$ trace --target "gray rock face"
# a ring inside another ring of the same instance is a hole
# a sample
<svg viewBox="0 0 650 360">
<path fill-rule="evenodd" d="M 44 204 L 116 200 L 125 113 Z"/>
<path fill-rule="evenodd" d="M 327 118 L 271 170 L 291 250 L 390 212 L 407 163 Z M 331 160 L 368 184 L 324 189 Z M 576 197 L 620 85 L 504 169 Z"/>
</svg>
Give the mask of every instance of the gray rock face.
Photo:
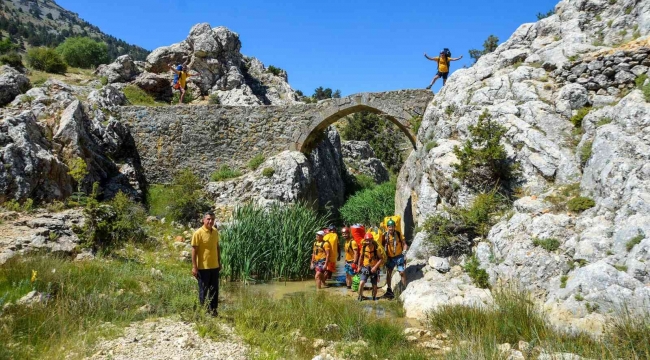
<svg viewBox="0 0 650 360">
<path fill-rule="evenodd" d="M 120 91 L 111 85 L 108 85 L 100 89 L 92 92 L 88 95 L 87 101 L 92 107 L 93 105 L 97 107 L 104 108 L 115 106 L 120 106 L 126 104 L 127 100 L 124 94 Z"/>
<path fill-rule="evenodd" d="M 25 112 L 18 116 L 5 118 L 0 124 L 0 203 L 11 199 L 21 201 L 31 198 L 37 201 L 46 200 L 63 199 L 72 193 L 71 179 L 69 175 L 67 166 L 54 155 L 52 146 L 46 137 L 43 129 L 39 126 L 33 113 Z"/>
<path fill-rule="evenodd" d="M 363 174 L 369 176 L 374 179 L 376 183 L 382 183 L 389 180 L 390 175 L 385 165 L 376 156 L 374 152 L 368 143 L 363 141 L 342 141 L 341 144 L 342 153 L 344 161 L 348 168 L 348 172 L 352 174 Z"/>
<path fill-rule="evenodd" d="M 0 106 L 4 106 L 14 100 L 18 95 L 27 91 L 31 86 L 29 79 L 23 74 L 9 66 L 3 65 L 0 69 Z"/>
<path fill-rule="evenodd" d="M 122 55 L 116 59 L 112 64 L 103 64 L 98 66 L 95 72 L 95 75 L 106 78 L 109 84 L 118 82 L 123 83 L 132 81 L 141 71 L 133 60 L 129 55 Z"/>
<path fill-rule="evenodd" d="M 188 63 L 190 71 L 194 76 L 189 78 L 190 90 L 198 95 L 206 95 L 215 94 L 223 105 L 241 105 L 245 106 L 266 105 L 283 105 L 296 103 L 298 98 L 287 82 L 286 72 L 276 75 L 270 73 L 258 59 L 245 57 L 240 53 L 241 47 L 241 42 L 238 34 L 224 27 L 213 28 L 207 23 L 196 24 L 191 30 L 188 37 L 182 42 L 154 50 L 147 58 L 146 70 L 153 73 L 169 73 L 168 64 L 177 64 Z"/>
<path fill-rule="evenodd" d="M 42 250 L 70 255 L 74 252 L 80 241 L 76 234 L 72 230 L 72 226 L 83 226 L 84 218 L 81 209 L 72 209 L 57 213 L 38 213 L 34 215 L 22 215 L 0 224 L 0 266 L 14 256 L 26 254 L 33 251 Z"/>
<path fill-rule="evenodd" d="M 621 30 L 636 24 L 642 37 L 650 32 L 650 3 L 610 3 L 593 0 L 564 0 L 556 6 L 556 14 L 533 24 L 524 24 L 494 52 L 484 56 L 471 68 L 456 71 L 426 111 L 418 136 L 420 145 L 435 140 L 439 145 L 427 152 L 421 147 L 410 155 L 398 179 L 396 212 L 404 215 L 405 223 L 420 225 L 429 217 L 444 210 L 445 206 L 465 206 L 474 196 L 466 186 L 450 176 L 450 165 L 457 160 L 452 152 L 453 146 L 468 137 L 468 126 L 474 124 L 485 109 L 508 130 L 502 140 L 508 154 L 522 166 L 521 192 L 527 194 L 515 202 L 511 213 L 501 219 L 473 250 L 493 284 L 516 283 L 536 296 L 555 324 L 598 333 L 624 301 L 633 312 L 645 308 L 650 300 L 647 260 L 650 217 L 650 168 L 648 164 L 650 107 L 639 90 L 633 90 L 636 77 L 648 67 L 650 49 L 631 45 L 620 51 L 605 46 L 621 41 Z M 446 278 L 427 282 L 421 279 L 408 284 L 404 304 L 417 301 L 422 292 L 435 291 L 449 298 L 458 293 L 452 285 L 459 277 Z M 596 206 L 580 213 L 566 212 L 566 201 L 578 194 L 594 199 Z M 431 255 L 421 232 L 416 237 L 411 249 L 425 259 Z M 582 131 L 576 134 L 571 119 L 582 107 L 594 105 L 582 121 Z M 545 249 L 534 244 L 554 238 L 560 246 L 556 249 Z M 562 195 L 568 185 L 578 190 L 570 195 Z M 603 22 L 592 22 L 598 13 Z M 584 301 L 575 300 L 577 294 L 583 297 Z M 626 6 L 633 8 L 624 16 Z"/>
<path fill-rule="evenodd" d="M 345 200 L 345 189 L 349 178 L 342 154 L 340 136 L 334 127 L 329 127 L 324 133 L 324 138 L 312 152 L 309 157 L 313 168 L 313 176 L 317 188 L 319 208 L 324 209 L 331 206 L 336 209 L 342 206 Z"/>
<path fill-rule="evenodd" d="M 268 159 L 255 171 L 246 174 L 238 178 L 226 181 L 216 182 L 210 182 L 206 187 L 207 194 L 215 203 L 215 207 L 223 218 L 239 205 L 250 202 L 260 206 L 265 207 L 280 203 L 294 203 L 301 200 L 309 201 L 314 199 L 315 181 L 312 172 L 312 168 L 306 156 L 300 152 L 290 151 L 285 151 Z M 268 168 L 274 169 L 273 176 L 263 176 L 263 171 Z"/>
<path fill-rule="evenodd" d="M 143 72 L 134 80 L 134 84 L 151 94 L 153 94 L 156 99 L 166 101 L 170 101 L 173 95 L 170 81 L 167 76 L 161 74 L 157 74 L 148 72 Z"/>
</svg>

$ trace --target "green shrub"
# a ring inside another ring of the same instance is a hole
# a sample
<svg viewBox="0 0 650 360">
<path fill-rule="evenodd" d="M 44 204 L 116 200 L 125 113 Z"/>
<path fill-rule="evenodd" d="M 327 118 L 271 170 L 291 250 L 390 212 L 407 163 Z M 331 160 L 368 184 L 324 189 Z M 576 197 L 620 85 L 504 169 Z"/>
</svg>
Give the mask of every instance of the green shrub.
<svg viewBox="0 0 650 360">
<path fill-rule="evenodd" d="M 648 78 L 648 75 L 644 73 L 636 77 L 635 82 L 637 88 L 641 89 Z"/>
<path fill-rule="evenodd" d="M 584 118 L 592 109 L 591 107 L 584 107 L 580 109 L 578 109 L 576 114 L 571 117 L 570 120 L 576 128 L 581 128 L 582 126 L 582 122 Z"/>
<path fill-rule="evenodd" d="M 257 170 L 257 169 L 265 160 L 265 156 L 262 154 L 257 154 L 257 155 L 249 160 L 248 164 L 248 168 L 251 170 Z"/>
<path fill-rule="evenodd" d="M 376 157 L 382 161 L 391 172 L 395 173 L 399 172 L 404 162 L 401 147 L 408 142 L 406 136 L 395 126 L 390 121 L 383 118 L 376 114 L 362 111 L 358 112 L 347 118 L 347 124 L 341 128 L 341 137 L 346 140 L 364 141 L 368 142 L 375 153 Z"/>
<path fill-rule="evenodd" d="M 598 127 L 600 127 L 611 123 L 612 121 L 612 119 L 608 117 L 604 117 L 606 118 L 601 118 L 596 125 Z"/>
<path fill-rule="evenodd" d="M 489 277 L 487 273 L 484 269 L 480 268 L 480 264 L 478 260 L 474 255 L 467 260 L 464 269 L 477 287 L 486 289 L 490 288 Z"/>
<path fill-rule="evenodd" d="M 106 43 L 96 41 L 88 37 L 69 37 L 55 49 L 60 54 L 67 64 L 73 67 L 86 68 L 96 67 L 100 64 L 109 63 L 108 47 Z"/>
<path fill-rule="evenodd" d="M 279 76 L 285 71 L 280 68 L 272 65 L 269 65 L 269 66 L 266 71 L 276 76 Z"/>
<path fill-rule="evenodd" d="M 214 93 L 212 94 L 210 94 L 209 97 L 208 103 L 214 105 L 220 105 L 221 103 L 220 99 L 218 95 L 219 94 Z"/>
<path fill-rule="evenodd" d="M 537 13 L 537 18 L 538 20 L 542 20 L 543 19 L 551 16 L 555 14 L 555 10 L 553 8 L 546 13 Z"/>
<path fill-rule="evenodd" d="M 385 216 L 393 215 L 395 210 L 395 200 L 396 184 L 392 180 L 370 189 L 363 190 L 350 197 L 340 210 L 341 217 L 346 224 L 353 224 L 357 223 L 366 224 L 379 224 Z"/>
<path fill-rule="evenodd" d="M 483 190 L 492 189 L 496 187 L 505 187 L 519 175 L 519 164 L 511 164 L 501 140 L 507 131 L 505 127 L 492 122 L 492 116 L 485 110 L 479 117 L 477 125 L 468 126 L 470 137 L 464 144 L 462 148 L 455 146 L 453 152 L 460 161 L 453 165 L 454 170 L 453 176 L 463 181 L 472 188 Z"/>
<path fill-rule="evenodd" d="M 432 149 L 438 146 L 438 143 L 435 141 L 431 141 L 426 144 L 426 151 L 428 152 Z"/>
<path fill-rule="evenodd" d="M 444 257 L 465 254 L 469 253 L 473 239 L 486 236 L 492 226 L 496 223 L 498 216 L 506 206 L 506 200 L 501 196 L 494 192 L 478 194 L 471 205 L 465 208 L 447 208 L 447 215 L 437 214 L 426 219 L 422 227 L 427 232 L 428 236 L 427 240 L 432 244 L 437 255 Z"/>
<path fill-rule="evenodd" d="M 537 247 L 540 247 L 550 252 L 556 251 L 560 246 L 560 241 L 554 238 L 548 238 L 544 239 L 534 238 L 533 241 L 533 245 Z"/>
<path fill-rule="evenodd" d="M 567 206 L 570 211 L 575 212 L 581 212 L 595 206 L 595 203 L 593 199 L 585 197 L 580 196 L 572 199 L 568 201 Z"/>
<path fill-rule="evenodd" d="M 229 167 L 229 166 L 224 164 L 217 170 L 211 174 L 210 179 L 213 181 L 222 181 L 241 176 L 242 174 L 239 170 L 235 169 L 234 170 Z"/>
<path fill-rule="evenodd" d="M 627 7 L 625 10 L 625 14 L 627 15 L 631 14 L 631 13 L 633 9 L 633 7 L 631 6 Z"/>
<path fill-rule="evenodd" d="M 39 47 L 37 48 L 32 48 L 27 51 L 26 58 L 27 64 L 34 69 L 52 73 L 64 74 L 67 69 L 67 65 L 56 51 L 55 49 L 44 47 Z"/>
<path fill-rule="evenodd" d="M 129 85 L 123 88 L 123 92 L 130 104 L 135 105 L 154 105 L 155 101 L 153 97 L 145 91 L 139 87 L 135 85 Z"/>
<path fill-rule="evenodd" d="M 99 79 L 99 80 L 101 84 L 101 85 L 106 86 L 108 83 L 108 78 L 105 76 L 101 76 Z"/>
<path fill-rule="evenodd" d="M 562 275 L 560 279 L 560 288 L 566 288 L 567 282 L 568 280 L 568 276 L 566 275 Z"/>
<path fill-rule="evenodd" d="M 457 110 L 457 109 L 456 105 L 452 103 L 453 104 L 448 105 L 445 109 L 445 114 L 448 116 L 452 116 Z"/>
<path fill-rule="evenodd" d="M 580 150 L 580 155 L 581 165 L 584 167 L 587 162 L 591 156 L 592 154 L 592 148 L 593 142 L 591 141 L 586 141 L 583 145 Z"/>
<path fill-rule="evenodd" d="M 377 184 L 373 178 L 365 174 L 358 174 L 354 176 L 355 178 L 355 185 L 356 191 L 359 191 L 367 189 L 371 189 L 375 188 Z"/>
<path fill-rule="evenodd" d="M 417 135 L 422 122 L 422 116 L 414 116 L 409 120 L 409 124 L 410 122 L 412 132 Z"/>
<path fill-rule="evenodd" d="M 630 251 L 645 238 L 645 234 L 639 230 L 638 235 L 637 235 L 629 240 L 626 244 L 626 249 L 628 252 Z"/>
<path fill-rule="evenodd" d="M 177 174 L 174 179 L 172 185 L 172 200 L 169 206 L 169 214 L 172 220 L 184 223 L 198 222 L 206 211 L 210 209 L 210 204 L 205 200 L 205 196 L 202 185 L 199 178 L 188 169 L 184 169 Z"/>
<path fill-rule="evenodd" d="M 183 103 L 186 104 L 190 103 L 196 99 L 192 93 L 193 92 L 187 91 L 186 91 L 183 99 Z M 173 95 L 172 102 L 170 103 L 175 104 L 179 104 L 180 100 L 180 92 L 175 91 Z"/>
<path fill-rule="evenodd" d="M 273 176 L 275 174 L 275 170 L 273 168 L 269 167 L 265 168 L 264 168 L 262 172 L 262 175 L 269 178 Z"/>
<path fill-rule="evenodd" d="M 87 165 L 86 161 L 82 157 L 77 157 L 68 161 L 67 165 L 69 169 L 68 173 L 74 180 L 77 186 L 77 191 L 71 195 L 75 202 L 69 202 L 69 205 L 73 206 L 82 205 L 85 203 L 86 198 L 86 194 L 82 191 L 83 185 L 83 181 L 88 174 Z"/>
<path fill-rule="evenodd" d="M 621 272 L 627 272 L 628 268 L 627 266 L 623 265 L 613 265 L 614 268 Z"/>
<path fill-rule="evenodd" d="M 579 58 L 580 57 L 576 54 L 569 56 L 568 59 L 570 62 L 574 62 L 578 60 Z"/>
<path fill-rule="evenodd" d="M 85 246 L 91 248 L 95 251 L 108 252 L 118 246 L 128 242 L 143 242 L 147 237 L 143 224 L 145 223 L 147 215 L 145 209 L 139 204 L 135 202 L 121 192 L 118 192 L 114 199 L 106 204 L 102 204 L 91 197 L 88 202 L 84 210 L 84 214 L 86 218 L 81 232 L 79 235 Z M 98 185 L 96 182 L 92 193 L 96 194 Z"/>
<path fill-rule="evenodd" d="M 1 204 L 0 207 L 1 207 L 9 211 L 23 212 L 30 213 L 34 210 L 34 203 L 33 199 L 29 198 L 21 203 L 13 199 L 12 199 Z"/>
<path fill-rule="evenodd" d="M 10 52 L 1 56 L 0 57 L 0 63 L 4 65 L 8 65 L 16 69 L 20 70 L 24 68 L 24 66 L 22 62 L 22 57 L 16 52 Z"/>
<path fill-rule="evenodd" d="M 13 43 L 9 37 L 7 37 L 0 41 L 0 54 L 6 54 L 12 52 L 14 52 L 19 49 L 19 46 Z"/>
<path fill-rule="evenodd" d="M 254 277 L 260 280 L 267 280 L 280 277 L 284 279 L 299 279 L 308 275 L 311 253 L 316 231 L 324 227 L 327 223 L 327 216 L 319 215 L 308 204 L 282 205 L 274 205 L 269 210 L 248 204 L 235 210 L 229 223 L 221 232 L 222 259 L 223 265 L 222 274 L 232 279 L 250 280 Z"/>
</svg>

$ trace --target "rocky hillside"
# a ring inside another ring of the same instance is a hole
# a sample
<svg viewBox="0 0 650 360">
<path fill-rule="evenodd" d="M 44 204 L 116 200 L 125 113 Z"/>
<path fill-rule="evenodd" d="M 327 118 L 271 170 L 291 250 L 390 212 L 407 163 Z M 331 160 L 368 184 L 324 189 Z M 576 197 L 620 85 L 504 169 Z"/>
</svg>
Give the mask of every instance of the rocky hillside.
<svg viewBox="0 0 650 360">
<path fill-rule="evenodd" d="M 4 36 L 10 36 L 15 43 L 21 44 L 23 49 L 27 46 L 48 46 L 53 47 L 63 42 L 66 38 L 74 36 L 86 36 L 94 38 L 107 44 L 110 59 L 114 59 L 121 55 L 128 54 L 137 60 L 144 60 L 149 52 L 141 47 L 129 44 L 124 41 L 104 33 L 97 27 L 83 20 L 76 14 L 61 7 L 52 0 L 2 0 L 0 4 L 0 30 Z"/>
<path fill-rule="evenodd" d="M 647 309 L 650 299 L 650 112 L 648 81 L 650 58 L 647 36 L 650 32 L 650 1 L 564 0 L 556 6 L 554 15 L 534 23 L 521 25 L 510 38 L 492 53 L 485 55 L 471 68 L 456 71 L 428 108 L 418 134 L 419 150 L 412 153 L 398 179 L 397 211 L 405 215 L 406 222 L 422 228 L 427 218 L 448 212 L 449 207 L 468 207 L 476 195 L 466 183 L 452 177 L 452 164 L 459 162 L 452 150 L 470 137 L 468 126 L 477 124 L 480 114 L 487 110 L 493 120 L 508 129 L 502 140 L 510 158 L 521 166 L 520 183 L 512 209 L 500 218 L 485 237 L 474 238 L 472 251 L 488 274 L 490 285 L 507 284 L 522 287 L 534 294 L 556 323 L 599 333 L 609 317 L 626 306 L 634 310 Z M 491 302 L 490 291 L 477 288 L 459 266 L 467 261 L 466 255 L 444 259 L 433 257 L 437 252 L 428 240 L 431 234 L 420 230 L 409 253 L 411 282 L 401 296 L 410 315 L 422 315 L 428 308 L 450 303 L 474 305 Z M 579 195 L 587 198 L 582 209 L 567 208 L 567 202 Z M 555 242 L 557 246 L 542 246 L 544 241 Z"/>
</svg>

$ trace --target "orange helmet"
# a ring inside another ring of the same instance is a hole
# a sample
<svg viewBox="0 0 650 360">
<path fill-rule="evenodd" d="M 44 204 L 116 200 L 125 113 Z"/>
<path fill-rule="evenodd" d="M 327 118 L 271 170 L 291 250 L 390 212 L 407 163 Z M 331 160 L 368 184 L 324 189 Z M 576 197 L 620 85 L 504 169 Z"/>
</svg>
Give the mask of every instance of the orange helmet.
<svg viewBox="0 0 650 360">
<path fill-rule="evenodd" d="M 374 240 L 374 237 L 372 233 L 366 233 L 365 237 L 363 238 L 365 239 L 369 239 Z"/>
</svg>

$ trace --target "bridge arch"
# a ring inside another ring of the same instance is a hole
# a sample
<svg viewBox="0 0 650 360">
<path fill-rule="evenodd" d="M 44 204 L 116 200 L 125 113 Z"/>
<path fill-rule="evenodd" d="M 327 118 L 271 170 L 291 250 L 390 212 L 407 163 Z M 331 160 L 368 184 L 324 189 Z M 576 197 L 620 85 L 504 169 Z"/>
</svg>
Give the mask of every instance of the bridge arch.
<svg viewBox="0 0 650 360">
<path fill-rule="evenodd" d="M 410 140 L 415 150 L 417 146 L 416 135 L 412 132 L 411 118 L 418 115 L 422 115 L 431 96 L 429 92 L 424 93 L 419 90 L 402 90 L 398 97 L 394 94 L 398 92 L 386 93 L 361 93 L 338 99 L 333 99 L 319 102 L 319 111 L 314 115 L 309 123 L 294 133 L 292 149 L 308 153 L 316 146 L 323 130 L 345 116 L 362 111 L 366 111 L 384 116 L 398 127 Z M 412 107 L 415 102 L 418 106 Z"/>
</svg>

